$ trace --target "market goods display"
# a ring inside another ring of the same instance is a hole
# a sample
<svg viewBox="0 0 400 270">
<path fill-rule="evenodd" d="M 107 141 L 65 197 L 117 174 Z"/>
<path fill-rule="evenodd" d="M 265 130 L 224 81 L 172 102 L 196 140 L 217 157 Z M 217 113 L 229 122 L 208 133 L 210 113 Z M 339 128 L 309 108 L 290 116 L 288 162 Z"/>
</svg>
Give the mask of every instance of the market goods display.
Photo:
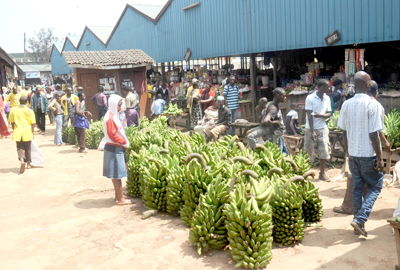
<svg viewBox="0 0 400 270">
<path fill-rule="evenodd" d="M 273 232 L 274 240 L 281 245 L 289 245 L 301 240 L 304 235 L 304 223 L 302 205 L 303 207 L 303 193 L 302 186 L 292 182 L 301 181 L 305 181 L 302 176 L 294 176 L 288 180 L 283 186 L 276 185 L 271 201 L 271 205 L 273 208 L 273 221 L 274 227 Z"/>
<path fill-rule="evenodd" d="M 232 255 L 237 267 L 258 268 L 266 266 L 272 258 L 271 252 L 273 239 L 280 245 L 289 245 L 301 240 L 304 236 L 304 219 L 315 222 L 319 220 L 322 214 L 322 206 L 318 191 L 309 181 L 305 184 L 307 178 L 315 176 L 310 170 L 308 155 L 302 151 L 296 156 L 286 156 L 280 153 L 280 147 L 268 141 L 264 145 L 256 144 L 256 152 L 244 146 L 237 136 L 227 136 L 214 142 L 206 143 L 204 136 L 194 133 L 190 135 L 167 127 L 166 118 L 159 117 L 151 122 L 144 118 L 141 130 L 130 127 L 126 130 L 130 144 L 128 151 L 128 174 L 127 189 L 130 196 L 141 197 L 145 205 L 153 215 L 160 211 L 180 216 L 182 222 L 189 227 L 189 240 L 201 255 L 211 249 L 231 249 Z"/>
<path fill-rule="evenodd" d="M 90 128 L 86 130 L 86 147 L 89 149 L 97 149 L 100 144 L 101 141 L 104 137 L 103 125 L 103 121 L 101 120 L 95 122 L 91 121 L 90 126 Z M 62 134 L 62 138 L 64 143 L 73 144 L 79 146 L 75 132 L 75 128 L 71 125 L 65 129 Z"/>
<path fill-rule="evenodd" d="M 384 124 L 384 128 L 383 133 L 385 136 L 390 145 L 390 148 L 395 148 L 399 146 L 400 146 L 400 114 L 399 110 L 395 109 L 393 109 L 387 114 L 389 115 L 385 115 Z"/>
<path fill-rule="evenodd" d="M 235 190 L 230 193 L 230 197 L 229 204 L 226 205 L 224 212 L 226 216 L 226 227 L 228 231 L 228 238 L 233 258 L 238 263 L 234 266 L 255 269 L 264 267 L 269 263 L 272 258 L 272 229 L 273 227 L 271 213 L 271 208 L 268 202 L 272 194 L 272 188 L 265 183 L 259 184 L 255 180 L 248 191 L 243 183 L 236 185 Z"/>
<path fill-rule="evenodd" d="M 336 111 L 330 118 L 328 118 L 325 120 L 327 124 L 328 129 L 332 130 L 333 131 L 337 132 L 341 131 L 340 127 L 337 126 L 340 114 L 340 111 Z"/>
<path fill-rule="evenodd" d="M 203 251 L 214 249 L 223 249 L 228 244 L 227 237 L 227 232 L 225 226 L 225 217 L 222 212 L 225 204 L 229 197 L 228 191 L 229 185 L 227 181 L 221 177 L 218 177 L 214 182 L 208 185 L 206 193 L 200 195 L 200 202 L 193 215 L 191 226 L 189 233 L 189 239 L 196 247 L 199 255 L 201 255 Z"/>
<path fill-rule="evenodd" d="M 307 181 L 307 184 L 304 185 L 303 192 L 303 197 L 304 199 L 302 209 L 303 209 L 304 221 L 307 222 L 314 222 L 319 221 L 323 214 L 322 205 L 322 201 L 320 197 L 319 198 L 318 188 L 315 188 L 311 181 Z"/>
<path fill-rule="evenodd" d="M 183 113 L 183 110 L 178 108 L 177 104 L 175 104 L 169 103 L 168 108 L 162 113 L 172 115 L 178 115 Z"/>
</svg>

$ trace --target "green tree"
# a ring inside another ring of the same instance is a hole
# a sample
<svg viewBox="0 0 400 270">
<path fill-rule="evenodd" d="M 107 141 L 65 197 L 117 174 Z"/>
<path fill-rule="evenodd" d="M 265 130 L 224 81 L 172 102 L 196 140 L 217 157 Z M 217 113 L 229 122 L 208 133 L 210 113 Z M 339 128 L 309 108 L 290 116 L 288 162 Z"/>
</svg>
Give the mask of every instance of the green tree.
<svg viewBox="0 0 400 270">
<path fill-rule="evenodd" d="M 53 44 L 62 41 L 62 39 L 54 35 L 54 29 L 50 28 L 45 29 L 41 28 L 38 33 L 34 32 L 36 37 L 28 38 L 28 56 L 32 62 L 50 62 L 51 51 Z"/>
</svg>

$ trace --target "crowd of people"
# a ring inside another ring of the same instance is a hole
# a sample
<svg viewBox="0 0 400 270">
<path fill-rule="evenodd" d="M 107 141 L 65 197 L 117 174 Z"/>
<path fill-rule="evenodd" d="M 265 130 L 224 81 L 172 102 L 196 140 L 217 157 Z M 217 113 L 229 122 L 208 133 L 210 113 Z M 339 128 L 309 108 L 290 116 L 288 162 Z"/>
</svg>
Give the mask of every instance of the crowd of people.
<svg viewBox="0 0 400 270">
<path fill-rule="evenodd" d="M 355 76 L 356 93 L 353 98 L 345 101 L 340 81 L 336 81 L 332 89 L 327 80 L 320 80 L 315 91 L 307 96 L 305 103 L 306 123 L 304 131 L 297 125 L 299 105 L 293 102 L 285 120 L 278 105 L 286 101 L 286 92 L 281 88 L 273 89 L 273 99 L 270 103 L 266 98 L 261 98 L 256 109 L 259 115 L 260 125 L 247 133 L 247 140 L 252 150 L 261 139 L 266 139 L 278 145 L 284 154 L 289 154 L 283 137 L 284 133 L 297 136 L 304 132 L 304 147 L 313 162 L 316 148 L 320 164 L 319 180 L 330 181 L 325 172 L 326 160 L 330 158 L 329 132 L 325 120 L 331 116 L 334 111 L 340 110 L 338 125 L 343 131 L 345 152 L 349 159 L 349 165 L 352 177 L 348 177 L 348 189 L 342 206 L 333 208 L 336 212 L 355 215 L 351 223 L 355 234 L 366 236 L 365 223 L 383 186 L 383 162 L 381 141 L 386 149 L 390 146 L 382 133 L 384 120 L 384 108 L 376 99 L 378 88 L 366 72 L 358 72 Z M 5 96 L 4 103 L 0 96 L 0 136 L 10 136 L 8 121 L 13 127 L 12 139 L 17 143 L 18 160 L 21 162 L 20 173 L 31 167 L 30 149 L 34 134 L 34 129 L 37 125 L 38 132 L 44 135 L 46 130 L 45 118 L 48 114 L 50 124 L 56 124 L 54 143 L 59 146 L 63 144 L 61 133 L 70 123 L 74 126 L 79 143 L 79 152 L 85 153 L 85 130 L 90 127 L 87 118 L 92 114 L 85 109 L 85 95 L 82 88 L 77 87 L 78 93 L 73 93 L 71 87 L 67 87 L 64 93 L 57 84 L 54 89 L 37 86 L 26 87 L 23 91 L 16 86 L 12 86 L 12 91 Z M 99 92 L 90 99 L 96 107 L 99 120 L 103 118 L 104 132 L 106 144 L 104 149 L 103 176 L 112 179 L 115 191 L 115 199 L 118 205 L 125 205 L 133 202 L 123 196 L 121 179 L 127 176 L 124 153 L 130 144 L 123 129 L 132 125 L 139 127 L 140 110 L 139 97 L 134 88 L 124 86 L 123 90 L 126 98 L 122 98 L 118 92 L 107 99 L 103 87 L 99 87 Z M 207 140 L 217 140 L 222 133 L 235 134 L 232 124 L 236 121 L 239 101 L 241 97 L 234 77 L 224 86 L 223 95 L 217 96 L 208 83 L 201 89 L 198 81 L 193 81 L 193 85 L 187 91 L 188 105 L 190 116 L 190 128 L 204 135 Z M 170 102 L 170 95 L 165 83 L 160 87 L 157 82 L 152 89 L 157 93 L 153 106 L 153 112 L 156 116 L 162 114 L 166 105 Z"/>
</svg>

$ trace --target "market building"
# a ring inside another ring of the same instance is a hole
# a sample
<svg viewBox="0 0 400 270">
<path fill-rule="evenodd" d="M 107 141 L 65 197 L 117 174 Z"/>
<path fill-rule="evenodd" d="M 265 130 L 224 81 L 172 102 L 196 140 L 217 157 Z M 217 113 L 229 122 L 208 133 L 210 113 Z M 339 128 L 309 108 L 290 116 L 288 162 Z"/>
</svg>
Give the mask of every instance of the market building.
<svg viewBox="0 0 400 270">
<path fill-rule="evenodd" d="M 358 70 L 366 70 L 377 80 L 381 87 L 389 88 L 398 84 L 389 83 L 398 77 L 396 54 L 397 42 L 400 38 L 400 27 L 399 23 L 400 3 L 395 0 L 382 1 L 372 0 L 365 2 L 350 0 L 326 1 L 287 0 L 283 1 L 266 1 L 258 0 L 245 2 L 240 0 L 204 1 L 170 0 L 165 6 L 135 5 L 127 4 L 115 27 L 106 27 L 100 28 L 86 27 L 77 47 L 77 51 L 120 50 L 139 49 L 154 59 L 157 64 L 156 71 L 161 71 L 163 78 L 177 87 L 176 83 L 183 79 L 189 82 L 195 77 L 205 82 L 212 82 L 215 90 L 221 90 L 221 82 L 227 72 L 236 76 L 244 91 L 244 98 L 252 104 L 251 115 L 256 122 L 254 108 L 260 97 L 272 98 L 272 89 L 278 86 L 284 87 L 289 95 L 287 104 L 282 105 L 284 114 L 291 101 L 303 101 L 308 92 L 313 89 L 317 80 L 321 78 L 332 80 L 341 77 L 347 84 L 351 84 L 353 74 Z M 233 69 L 232 59 L 240 59 L 240 69 Z M 180 95 L 184 89 L 172 90 L 175 96 Z M 327 12 L 322 21 L 320 15 L 323 10 Z M 392 108 L 396 102 L 390 96 Z M 190 67 L 191 71 L 186 70 L 182 73 L 184 67 Z M 184 57 L 187 52 L 189 56 L 185 62 Z"/>
<path fill-rule="evenodd" d="M 8 82 L 12 82 L 19 85 L 21 82 L 23 85 L 24 79 L 24 74 L 22 70 L 10 56 L 10 55 L 0 47 L 0 89 L 3 87 L 8 87 Z"/>
</svg>

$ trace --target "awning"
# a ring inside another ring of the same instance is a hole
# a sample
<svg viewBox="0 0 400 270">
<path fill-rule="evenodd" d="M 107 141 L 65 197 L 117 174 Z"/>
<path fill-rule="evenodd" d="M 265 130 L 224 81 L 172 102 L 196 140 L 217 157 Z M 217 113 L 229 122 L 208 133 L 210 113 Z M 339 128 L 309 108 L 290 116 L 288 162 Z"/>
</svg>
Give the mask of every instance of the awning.
<svg viewBox="0 0 400 270">
<path fill-rule="evenodd" d="M 155 62 L 153 59 L 141 50 L 136 49 L 134 50 L 127 50 L 105 51 L 65 51 L 62 53 L 67 63 L 68 67 L 81 68 L 106 69 L 115 69 L 132 68 L 154 64 Z"/>
</svg>

